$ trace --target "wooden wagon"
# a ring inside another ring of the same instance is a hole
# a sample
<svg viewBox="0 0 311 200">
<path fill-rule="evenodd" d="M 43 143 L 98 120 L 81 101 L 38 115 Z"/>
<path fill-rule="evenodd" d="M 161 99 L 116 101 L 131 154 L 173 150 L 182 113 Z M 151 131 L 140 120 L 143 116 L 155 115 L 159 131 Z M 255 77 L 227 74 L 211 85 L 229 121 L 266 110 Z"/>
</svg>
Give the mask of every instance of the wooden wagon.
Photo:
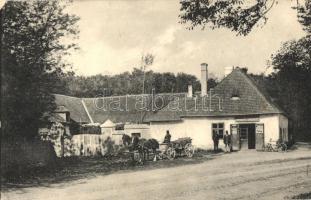
<svg viewBox="0 0 311 200">
<path fill-rule="evenodd" d="M 160 157 L 163 158 L 167 158 L 171 160 L 175 159 L 176 156 L 183 156 L 192 157 L 194 153 L 194 148 L 192 144 L 192 139 L 189 137 L 183 137 L 185 138 L 180 138 L 170 143 L 164 143 L 160 144 Z"/>
</svg>

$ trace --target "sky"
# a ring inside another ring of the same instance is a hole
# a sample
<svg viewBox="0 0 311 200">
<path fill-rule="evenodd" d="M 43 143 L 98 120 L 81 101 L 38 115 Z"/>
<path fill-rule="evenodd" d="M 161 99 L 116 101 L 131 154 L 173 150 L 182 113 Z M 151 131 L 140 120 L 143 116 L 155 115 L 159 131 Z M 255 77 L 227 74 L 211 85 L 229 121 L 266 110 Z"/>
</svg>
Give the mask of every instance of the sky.
<svg viewBox="0 0 311 200">
<path fill-rule="evenodd" d="M 171 72 L 175 73 L 182 72 L 200 76 L 200 64 L 204 62 L 208 64 L 210 74 L 220 78 L 224 76 L 224 68 L 234 66 L 247 67 L 251 73 L 267 73 L 272 70 L 266 71 L 267 62 L 270 58 L 271 54 L 275 54 L 284 42 L 295 39 L 299 39 L 305 35 L 296 17 L 296 11 L 290 8 L 297 1 L 287 0 L 280 0 L 267 15 L 268 19 L 266 26 L 255 28 L 248 36 L 239 36 L 227 29 L 218 29 L 214 30 L 197 28 L 190 30 L 186 29 L 186 25 L 178 23 L 180 5 L 178 0 L 74 0 L 68 11 L 75 14 L 82 18 L 79 22 L 80 34 L 77 42 L 81 49 L 72 54 L 68 59 L 73 64 L 73 68 L 78 75 L 85 75 L 106 74 L 110 75 L 130 71 L 135 67 L 139 67 L 141 62 L 141 56 L 150 52 L 155 56 L 154 63 L 148 69 L 158 72 Z"/>
</svg>

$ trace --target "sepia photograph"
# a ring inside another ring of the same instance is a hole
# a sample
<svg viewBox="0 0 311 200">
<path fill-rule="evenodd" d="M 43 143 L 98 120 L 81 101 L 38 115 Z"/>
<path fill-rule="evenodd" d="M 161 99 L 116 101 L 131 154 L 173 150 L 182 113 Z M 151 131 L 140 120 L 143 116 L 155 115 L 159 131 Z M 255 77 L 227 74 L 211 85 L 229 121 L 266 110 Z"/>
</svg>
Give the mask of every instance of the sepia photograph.
<svg viewBox="0 0 311 200">
<path fill-rule="evenodd" d="M 260 199 L 264 200 L 311 199 L 311 0 L 0 0 L 1 38 L 1 104 L 0 108 L 1 150 L 1 175 L 0 200 L 221 200 Z"/>
</svg>

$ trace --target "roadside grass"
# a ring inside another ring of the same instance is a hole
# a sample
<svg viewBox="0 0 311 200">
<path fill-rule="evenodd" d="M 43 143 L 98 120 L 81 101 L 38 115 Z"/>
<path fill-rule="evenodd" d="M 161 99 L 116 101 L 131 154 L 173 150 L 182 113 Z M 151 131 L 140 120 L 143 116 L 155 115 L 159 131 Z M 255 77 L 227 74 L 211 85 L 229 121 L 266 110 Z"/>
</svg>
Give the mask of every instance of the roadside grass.
<svg viewBox="0 0 311 200">
<path fill-rule="evenodd" d="M 303 193 L 292 197 L 292 199 L 311 199 L 311 192 L 307 192 L 309 193 Z"/>
<path fill-rule="evenodd" d="M 58 159 L 56 164 L 53 166 L 39 167 L 33 168 L 18 175 L 12 173 L 1 177 L 1 190 L 13 190 L 18 188 L 22 188 L 40 186 L 49 186 L 50 184 L 68 182 L 85 178 L 95 177 L 97 175 L 105 175 L 117 172 L 127 171 L 146 170 L 164 168 L 173 167 L 191 164 L 198 164 L 215 158 L 218 156 L 222 155 L 222 152 L 201 151 L 197 151 L 192 158 L 182 157 L 178 157 L 173 160 L 169 160 L 165 159 L 154 162 L 150 159 L 144 163 L 138 163 L 134 161 L 127 155 L 108 157 L 70 157 Z"/>
</svg>

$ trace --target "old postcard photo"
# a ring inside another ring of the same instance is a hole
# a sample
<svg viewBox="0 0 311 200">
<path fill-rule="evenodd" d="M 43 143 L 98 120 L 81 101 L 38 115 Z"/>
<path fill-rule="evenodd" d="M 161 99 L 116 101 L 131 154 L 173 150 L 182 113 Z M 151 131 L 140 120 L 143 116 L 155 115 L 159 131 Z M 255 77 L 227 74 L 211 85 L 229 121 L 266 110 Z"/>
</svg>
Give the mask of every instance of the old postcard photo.
<svg viewBox="0 0 311 200">
<path fill-rule="evenodd" d="M 1 137 L 1 200 L 180 200 L 251 199 L 311 199 L 311 0 L 48 0 L 0 0 L 1 23 L 1 115 L 0 119 Z"/>
</svg>

